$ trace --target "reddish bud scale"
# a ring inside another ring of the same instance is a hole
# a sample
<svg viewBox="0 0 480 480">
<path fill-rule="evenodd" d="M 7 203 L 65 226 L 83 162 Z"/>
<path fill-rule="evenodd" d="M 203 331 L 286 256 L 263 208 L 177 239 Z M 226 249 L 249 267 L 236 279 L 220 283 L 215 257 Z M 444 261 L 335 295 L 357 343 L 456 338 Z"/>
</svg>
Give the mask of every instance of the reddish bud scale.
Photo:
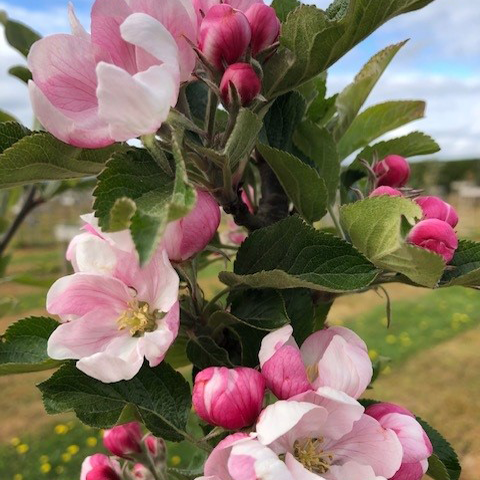
<svg viewBox="0 0 480 480">
<path fill-rule="evenodd" d="M 236 89 L 242 106 L 248 106 L 261 91 L 261 82 L 255 71 L 250 64 L 244 63 L 236 63 L 229 66 L 223 76 L 220 85 L 220 90 L 223 101 L 228 105 L 232 102 L 231 91 L 232 86 Z"/>
<path fill-rule="evenodd" d="M 254 56 L 276 42 L 279 36 L 281 24 L 276 14 L 275 10 L 271 7 L 261 3 L 257 3 L 252 5 L 245 13 L 250 25 L 252 33 L 251 48 Z"/>
<path fill-rule="evenodd" d="M 239 11 L 226 4 L 212 6 L 201 23 L 199 35 L 199 48 L 209 62 L 219 70 L 223 72 L 225 64 L 230 65 L 238 61 L 246 52 L 251 40 L 251 29 L 248 21 L 245 15 Z"/>
<path fill-rule="evenodd" d="M 409 233 L 407 241 L 412 244 L 425 249 L 429 250 L 442 256 L 447 263 L 451 261 L 458 246 L 458 239 L 454 230 L 449 224 L 441 220 L 435 219 L 427 219 L 416 224 Z"/>
<path fill-rule="evenodd" d="M 405 158 L 397 155 L 388 155 L 386 158 L 374 165 L 373 170 L 377 177 L 377 186 L 387 186 L 395 188 L 404 186 L 408 181 L 410 174 L 410 166 Z"/>
</svg>

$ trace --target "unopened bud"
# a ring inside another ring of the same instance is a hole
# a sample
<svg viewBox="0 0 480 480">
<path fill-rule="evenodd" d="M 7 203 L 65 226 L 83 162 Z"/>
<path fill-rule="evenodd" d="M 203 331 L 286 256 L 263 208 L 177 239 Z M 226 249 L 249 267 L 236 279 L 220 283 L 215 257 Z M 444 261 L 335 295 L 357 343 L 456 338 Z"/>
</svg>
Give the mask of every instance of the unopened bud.
<svg viewBox="0 0 480 480">
<path fill-rule="evenodd" d="M 132 455 L 139 454 L 142 452 L 142 437 L 143 437 L 140 425 L 136 422 L 132 422 L 123 425 L 117 426 L 111 429 L 105 431 L 103 441 L 106 448 L 113 454 L 119 457 L 128 459 L 132 458 Z"/>
<path fill-rule="evenodd" d="M 418 198 L 414 201 L 422 208 L 424 219 L 438 219 L 446 222 L 454 227 L 458 224 L 459 218 L 454 208 L 449 204 L 438 197 L 432 196 L 423 196 Z"/>
<path fill-rule="evenodd" d="M 220 90 L 223 101 L 227 104 L 230 104 L 232 100 L 231 93 L 231 89 L 235 88 L 238 94 L 242 106 L 248 106 L 261 91 L 261 82 L 258 76 L 250 64 L 244 63 L 236 63 L 229 66 L 223 76 L 220 85 Z"/>
<path fill-rule="evenodd" d="M 245 13 L 245 15 L 249 21 L 252 33 L 251 45 L 252 49 L 252 53 L 254 56 L 276 42 L 280 32 L 280 22 L 273 8 L 262 3 L 255 3 Z"/>
<path fill-rule="evenodd" d="M 226 4 L 221 4 L 211 7 L 202 22 L 200 27 L 199 36 L 199 48 L 207 60 L 219 70 L 223 72 L 225 64 L 230 65 L 236 62 L 243 57 L 246 52 L 251 40 L 251 29 L 248 21 L 245 15 L 241 12 Z"/>
<path fill-rule="evenodd" d="M 451 225 L 441 220 L 435 219 L 428 219 L 419 222 L 413 227 L 408 236 L 408 242 L 422 248 L 429 250 L 442 256 L 447 263 L 451 261 L 458 246 L 458 239 L 456 234 Z"/>
<path fill-rule="evenodd" d="M 117 461 L 102 454 L 96 454 L 85 458 L 82 464 L 80 480 L 121 480 L 121 467 Z"/>
<path fill-rule="evenodd" d="M 387 186 L 381 186 L 372 191 L 369 196 L 370 197 L 388 196 L 395 197 L 401 197 L 404 195 L 400 191 L 391 187 Z"/>
<path fill-rule="evenodd" d="M 388 155 L 386 158 L 374 165 L 373 170 L 377 177 L 377 186 L 389 186 L 395 188 L 404 186 L 408 181 L 410 174 L 410 166 L 405 158 L 397 155 Z"/>
</svg>

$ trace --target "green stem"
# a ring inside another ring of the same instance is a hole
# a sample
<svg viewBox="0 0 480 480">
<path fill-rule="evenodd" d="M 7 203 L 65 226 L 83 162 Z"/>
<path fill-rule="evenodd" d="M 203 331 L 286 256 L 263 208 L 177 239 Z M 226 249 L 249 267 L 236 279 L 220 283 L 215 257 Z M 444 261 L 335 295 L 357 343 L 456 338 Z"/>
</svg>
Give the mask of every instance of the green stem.
<svg viewBox="0 0 480 480">
<path fill-rule="evenodd" d="M 340 223 L 331 205 L 330 204 L 327 208 L 328 213 L 329 213 L 338 232 L 341 236 L 343 238 L 345 238 L 345 235 Z"/>
<path fill-rule="evenodd" d="M 210 453 L 213 449 L 209 444 L 202 440 L 196 438 L 186 432 L 183 432 L 184 438 L 189 442 L 196 446 L 198 448 L 208 453 Z"/>
<path fill-rule="evenodd" d="M 164 170 L 166 174 L 173 177 L 174 175 L 173 171 L 167 158 L 156 138 L 155 134 L 149 134 L 141 137 L 143 144 L 152 156 L 156 163 Z"/>
</svg>

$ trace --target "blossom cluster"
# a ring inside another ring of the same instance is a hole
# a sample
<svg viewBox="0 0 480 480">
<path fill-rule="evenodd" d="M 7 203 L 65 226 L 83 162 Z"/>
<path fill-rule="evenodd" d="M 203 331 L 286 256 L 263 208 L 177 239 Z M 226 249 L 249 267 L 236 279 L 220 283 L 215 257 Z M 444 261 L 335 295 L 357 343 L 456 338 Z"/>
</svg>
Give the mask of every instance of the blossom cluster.
<svg viewBox="0 0 480 480">
<path fill-rule="evenodd" d="M 449 204 L 438 197 L 432 196 L 419 196 L 413 199 L 422 208 L 423 218 L 412 229 L 408 234 L 407 242 L 436 253 L 441 256 L 447 263 L 451 261 L 458 246 L 458 239 L 454 229 L 458 223 L 459 219 L 455 209 Z M 410 167 L 406 159 L 397 155 L 390 155 L 373 166 L 373 172 L 376 177 L 376 188 L 370 193 L 370 197 L 387 196 L 402 197 L 409 192 L 398 189 L 405 186 L 410 176 Z"/>
</svg>

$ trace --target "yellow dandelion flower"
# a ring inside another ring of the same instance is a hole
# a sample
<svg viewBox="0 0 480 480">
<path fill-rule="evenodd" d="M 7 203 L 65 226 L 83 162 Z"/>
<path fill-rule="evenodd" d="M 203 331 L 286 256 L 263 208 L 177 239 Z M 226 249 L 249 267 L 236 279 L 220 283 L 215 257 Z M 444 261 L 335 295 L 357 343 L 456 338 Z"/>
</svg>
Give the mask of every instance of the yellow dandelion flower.
<svg viewBox="0 0 480 480">
<path fill-rule="evenodd" d="M 97 445 L 98 441 L 96 437 L 91 436 L 86 439 L 86 445 L 89 447 L 95 447 Z"/>
<path fill-rule="evenodd" d="M 392 345 L 396 343 L 397 341 L 397 337 L 395 335 L 391 334 L 390 334 L 386 336 L 386 343 L 390 345 Z"/>
<path fill-rule="evenodd" d="M 373 361 L 377 359 L 379 355 L 379 354 L 376 350 L 372 349 L 371 348 L 368 352 L 368 354 L 371 360 Z"/>
<path fill-rule="evenodd" d="M 80 449 L 78 445 L 71 445 L 67 448 L 67 452 L 71 454 L 72 455 L 74 455 L 78 453 Z"/>
<path fill-rule="evenodd" d="M 10 440 L 11 445 L 15 447 L 21 444 L 21 442 L 20 438 L 16 437 L 15 437 Z"/>
<path fill-rule="evenodd" d="M 22 474 L 16 474 L 13 476 L 13 480 L 23 480 L 23 478 L 24 478 Z"/>
<path fill-rule="evenodd" d="M 72 455 L 70 453 L 66 452 L 61 455 L 61 458 L 64 463 L 67 463 L 71 461 Z"/>
<path fill-rule="evenodd" d="M 48 455 L 43 455 L 41 456 L 40 457 L 40 463 L 47 463 L 49 462 L 49 458 Z"/>
<path fill-rule="evenodd" d="M 181 457 L 177 455 L 176 455 L 171 458 L 171 463 L 173 467 L 178 466 L 181 462 Z"/>
<path fill-rule="evenodd" d="M 69 430 L 68 426 L 63 424 L 58 424 L 60 425 L 56 425 L 54 429 L 54 432 L 59 435 L 63 435 L 67 433 Z"/>
<path fill-rule="evenodd" d="M 50 472 L 52 468 L 52 467 L 50 463 L 45 463 L 41 465 L 40 470 L 42 473 L 46 474 Z"/>
<path fill-rule="evenodd" d="M 17 446 L 16 449 L 19 454 L 24 454 L 28 452 L 29 448 L 30 447 L 26 444 L 21 444 Z"/>
</svg>

